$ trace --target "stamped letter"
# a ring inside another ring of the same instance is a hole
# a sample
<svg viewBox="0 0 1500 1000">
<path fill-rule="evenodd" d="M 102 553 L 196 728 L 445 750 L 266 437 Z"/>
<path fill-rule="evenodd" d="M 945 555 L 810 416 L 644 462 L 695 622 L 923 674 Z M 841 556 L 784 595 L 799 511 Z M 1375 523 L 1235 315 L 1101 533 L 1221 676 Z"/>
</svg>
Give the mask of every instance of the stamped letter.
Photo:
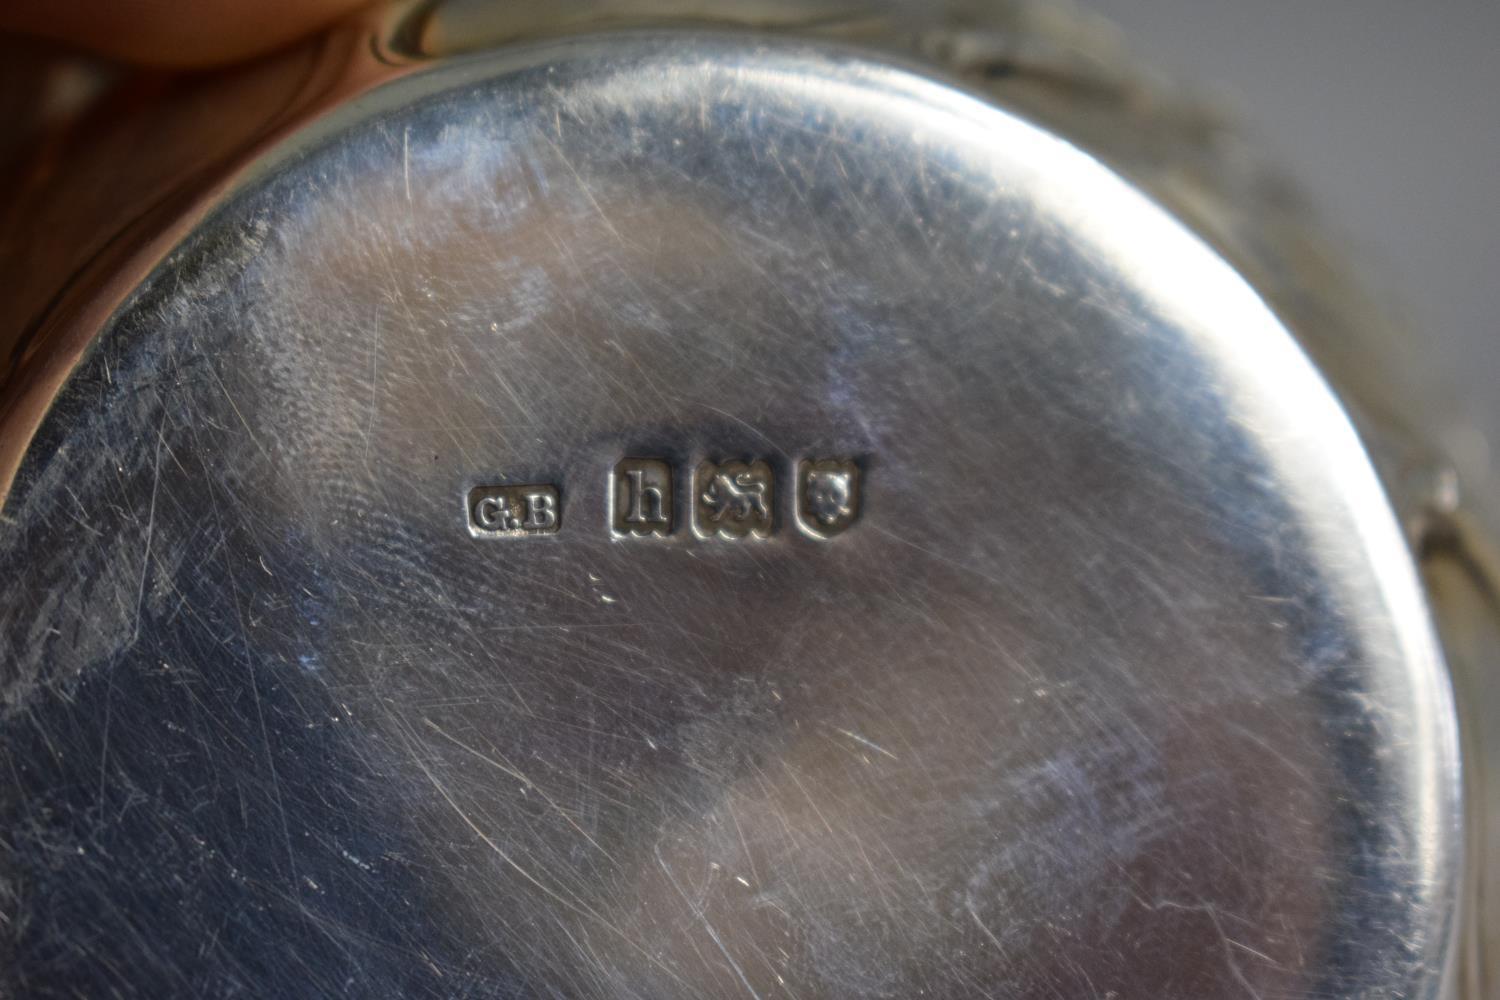
<svg viewBox="0 0 1500 1000">
<path fill-rule="evenodd" d="M 518 537 L 556 533 L 562 524 L 558 489 L 550 485 L 514 485 L 510 486 L 479 486 L 470 491 L 467 505 L 470 533 L 477 537 Z"/>
<path fill-rule="evenodd" d="M 612 476 L 611 491 L 611 529 L 618 535 L 668 536 L 673 529 L 673 489 L 671 468 L 665 460 L 626 458 L 617 463 Z"/>
</svg>

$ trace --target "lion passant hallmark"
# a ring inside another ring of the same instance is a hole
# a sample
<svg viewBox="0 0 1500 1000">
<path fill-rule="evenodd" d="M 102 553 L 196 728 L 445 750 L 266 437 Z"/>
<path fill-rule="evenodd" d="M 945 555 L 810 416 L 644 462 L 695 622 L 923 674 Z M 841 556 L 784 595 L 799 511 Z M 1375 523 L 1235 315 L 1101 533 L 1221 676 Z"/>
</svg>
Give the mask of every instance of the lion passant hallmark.
<svg viewBox="0 0 1500 1000">
<path fill-rule="evenodd" d="M 769 464 L 761 459 L 749 462 L 731 461 L 716 463 L 707 460 L 699 465 L 694 475 L 694 532 L 704 538 L 717 537 L 736 539 L 752 536 L 759 538 L 770 537 L 774 523 L 774 477 Z"/>
</svg>

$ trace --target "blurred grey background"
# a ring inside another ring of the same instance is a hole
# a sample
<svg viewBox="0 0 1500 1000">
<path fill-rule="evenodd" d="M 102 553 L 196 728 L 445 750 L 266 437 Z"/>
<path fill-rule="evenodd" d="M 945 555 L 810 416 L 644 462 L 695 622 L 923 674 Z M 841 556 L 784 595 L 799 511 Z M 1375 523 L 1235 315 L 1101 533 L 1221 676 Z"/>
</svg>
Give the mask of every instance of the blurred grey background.
<svg viewBox="0 0 1500 1000">
<path fill-rule="evenodd" d="M 1076 0 L 1078 7 L 1101 13 L 1121 27 L 1127 44 L 1144 62 L 1216 99 L 1300 182 L 1356 262 L 1399 305 L 1424 339 L 1429 372 L 1417 373 L 1433 392 L 1482 433 L 1451 430 L 1445 443 L 1479 477 L 1500 483 L 1500 0 Z"/>
</svg>

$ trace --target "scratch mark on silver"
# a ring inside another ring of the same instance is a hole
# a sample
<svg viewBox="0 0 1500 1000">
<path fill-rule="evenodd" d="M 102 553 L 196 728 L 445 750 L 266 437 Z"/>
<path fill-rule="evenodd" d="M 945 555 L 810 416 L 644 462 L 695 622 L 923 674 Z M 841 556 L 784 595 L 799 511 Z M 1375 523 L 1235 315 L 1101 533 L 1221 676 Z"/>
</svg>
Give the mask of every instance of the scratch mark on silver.
<svg viewBox="0 0 1500 1000">
<path fill-rule="evenodd" d="M 408 127 L 403 130 L 403 177 L 405 189 L 405 196 L 408 203 L 412 203 L 412 194 L 410 174 L 410 128 Z"/>
<path fill-rule="evenodd" d="M 152 490 L 148 507 L 148 513 L 136 604 L 134 625 L 131 641 L 133 645 L 139 638 L 146 579 L 151 559 L 151 550 L 154 532 L 157 500 L 160 484 L 160 463 L 165 413 L 163 413 L 158 429 L 153 464 Z"/>
<path fill-rule="evenodd" d="M 702 906 L 692 901 L 666 863 L 658 842 L 653 849 L 659 866 L 678 895 L 694 914 L 751 997 L 761 1000 L 760 995 L 751 984 L 742 968 L 732 955 L 719 934 L 709 920 Z"/>
<path fill-rule="evenodd" d="M 899 756 L 870 740 L 850 730 L 837 727 L 836 732 L 874 751 L 887 757 L 893 761 L 899 761 Z"/>
<path fill-rule="evenodd" d="M 574 819 L 572 815 L 530 778 L 513 765 L 486 754 L 449 734 L 430 719 L 423 718 L 424 723 L 440 736 L 482 761 L 520 782 L 527 788 L 535 790 L 564 820 L 592 846 L 611 861 L 618 863 L 610 853 Z"/>
</svg>

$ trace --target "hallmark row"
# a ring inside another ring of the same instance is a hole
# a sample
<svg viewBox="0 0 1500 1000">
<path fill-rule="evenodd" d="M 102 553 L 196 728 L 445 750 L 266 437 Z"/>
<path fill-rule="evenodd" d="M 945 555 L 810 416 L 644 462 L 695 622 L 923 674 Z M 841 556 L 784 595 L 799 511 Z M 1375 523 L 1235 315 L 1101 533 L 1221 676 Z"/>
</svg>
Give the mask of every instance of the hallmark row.
<svg viewBox="0 0 1500 1000">
<path fill-rule="evenodd" d="M 776 476 L 769 462 L 756 459 L 701 463 L 692 474 L 689 512 L 692 530 L 699 538 L 768 538 L 776 529 Z M 668 537 L 678 528 L 673 464 L 656 458 L 623 458 L 612 471 L 608 492 L 610 530 L 619 537 Z M 810 537 L 827 539 L 846 531 L 859 517 L 861 480 L 859 463 L 848 459 L 806 459 L 797 463 L 794 487 L 794 516 L 797 526 Z M 564 524 L 561 493 L 555 485 L 500 485 L 474 487 L 467 499 L 469 529 L 476 537 L 520 537 L 557 533 Z"/>
</svg>

